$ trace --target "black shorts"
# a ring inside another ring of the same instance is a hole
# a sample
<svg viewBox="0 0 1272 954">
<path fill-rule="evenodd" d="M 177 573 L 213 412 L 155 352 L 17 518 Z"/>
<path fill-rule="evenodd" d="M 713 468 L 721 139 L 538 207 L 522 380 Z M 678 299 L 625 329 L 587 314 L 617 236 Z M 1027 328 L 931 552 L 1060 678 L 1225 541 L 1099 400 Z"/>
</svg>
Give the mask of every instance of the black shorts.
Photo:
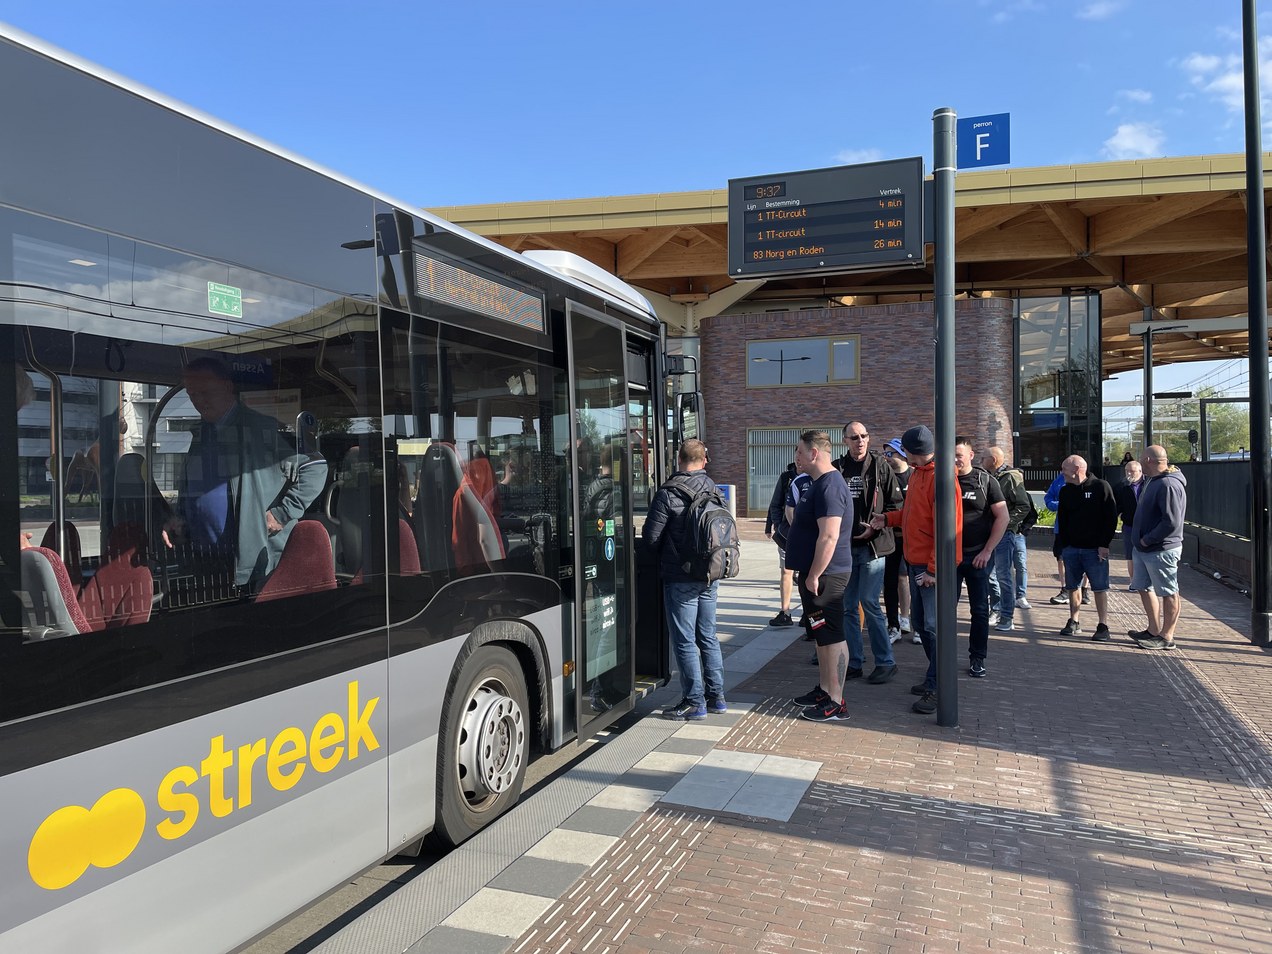
<svg viewBox="0 0 1272 954">
<path fill-rule="evenodd" d="M 1053 534 L 1053 554 L 1056 559 L 1060 559 L 1062 554 L 1062 550 L 1059 539 L 1058 534 Z"/>
<path fill-rule="evenodd" d="M 819 610 L 824 624 L 810 631 L 817 645 L 821 646 L 837 644 L 845 641 L 843 597 L 849 580 L 849 574 L 823 574 L 820 578 L 820 592 L 815 596 L 804 585 L 804 572 L 797 572 L 795 576 L 803 610 L 804 625 L 808 627 Z"/>
</svg>

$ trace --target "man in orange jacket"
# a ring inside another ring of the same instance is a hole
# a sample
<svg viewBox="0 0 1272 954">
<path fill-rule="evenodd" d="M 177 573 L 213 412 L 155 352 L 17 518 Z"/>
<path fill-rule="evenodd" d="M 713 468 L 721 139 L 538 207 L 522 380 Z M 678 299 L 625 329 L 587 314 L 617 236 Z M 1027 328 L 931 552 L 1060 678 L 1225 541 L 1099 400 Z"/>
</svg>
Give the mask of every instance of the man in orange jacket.
<svg viewBox="0 0 1272 954">
<path fill-rule="evenodd" d="M 936 677 L 936 499 L 935 448 L 933 435 L 926 426 L 918 425 L 907 430 L 900 440 L 910 465 L 911 476 L 903 508 L 880 515 L 871 523 L 881 529 L 884 525 L 902 528 L 902 540 L 910 581 L 912 627 L 921 638 L 929 663 L 924 681 L 912 687 L 911 692 L 922 697 L 911 707 L 915 713 L 932 714 L 937 708 Z M 953 481 L 954 497 L 955 555 L 961 554 L 962 503 L 957 478 Z"/>
</svg>

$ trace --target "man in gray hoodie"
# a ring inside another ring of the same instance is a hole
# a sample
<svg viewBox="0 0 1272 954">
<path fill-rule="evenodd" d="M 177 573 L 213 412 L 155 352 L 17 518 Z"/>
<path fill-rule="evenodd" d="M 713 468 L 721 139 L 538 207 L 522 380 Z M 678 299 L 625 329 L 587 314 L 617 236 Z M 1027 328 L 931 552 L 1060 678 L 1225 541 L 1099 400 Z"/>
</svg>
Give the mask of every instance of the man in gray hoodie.
<svg viewBox="0 0 1272 954">
<path fill-rule="evenodd" d="M 1128 631 L 1130 638 L 1143 648 L 1166 650 L 1175 649 L 1174 634 L 1180 610 L 1178 587 L 1178 565 L 1182 553 L 1183 529 L 1186 504 L 1186 480 L 1182 472 L 1170 465 L 1166 451 L 1163 446 L 1153 445 L 1146 448 L 1140 458 L 1145 484 L 1140 494 L 1132 531 L 1134 549 L 1132 553 L 1133 573 L 1130 589 L 1139 592 L 1147 617 L 1147 629 Z"/>
</svg>

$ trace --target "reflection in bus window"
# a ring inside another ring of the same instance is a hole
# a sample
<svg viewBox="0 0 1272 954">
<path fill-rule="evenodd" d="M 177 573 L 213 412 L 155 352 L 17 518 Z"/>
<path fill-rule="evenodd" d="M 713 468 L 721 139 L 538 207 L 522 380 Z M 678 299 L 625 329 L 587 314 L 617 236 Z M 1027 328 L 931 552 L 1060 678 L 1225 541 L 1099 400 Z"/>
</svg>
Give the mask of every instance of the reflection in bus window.
<svg viewBox="0 0 1272 954">
<path fill-rule="evenodd" d="M 398 364 L 391 378 L 409 384 L 386 396 L 386 406 L 395 422 L 399 514 L 412 530 L 418 551 L 420 572 L 467 576 L 501 570 L 556 576 L 555 539 L 562 505 L 560 464 L 551 450 L 551 393 L 541 394 L 541 383 L 552 380 L 553 370 L 541 366 L 539 352 L 506 342 L 509 353 L 499 353 L 457 328 L 403 315 L 392 353 Z"/>
<path fill-rule="evenodd" d="M 340 605 L 381 575 L 383 533 L 376 500 L 382 492 L 381 441 L 370 409 L 378 405 L 373 314 L 368 306 L 270 279 L 242 279 L 246 287 L 285 290 L 284 300 L 258 302 L 282 326 L 229 332 L 223 320 L 216 336 L 169 335 L 164 322 L 108 322 L 84 296 L 89 284 L 74 284 L 62 270 L 96 271 L 100 263 L 85 257 L 81 266 L 53 260 L 47 223 L 9 211 L 18 253 L 5 266 L 12 282 L 41 291 L 9 312 L 24 319 L 4 329 L 16 384 L 17 429 L 9 444 L 17 493 L 0 500 L 0 514 L 20 571 L 4 608 L 4 625 L 22 639 L 5 643 L 0 676 L 0 719 L 19 717 L 324 640 L 329 635 L 310 612 L 272 610 L 272 600 L 321 600 Z M 57 225 L 58 247 L 107 249 L 89 230 Z M 304 520 L 309 546 L 288 546 Z M 351 620 L 374 609 L 359 596 Z M 126 633 L 127 643 L 102 643 L 103 638 Z M 91 294 L 106 297 L 116 285 L 104 284 Z M 304 299 L 321 303 L 298 315 Z"/>
</svg>

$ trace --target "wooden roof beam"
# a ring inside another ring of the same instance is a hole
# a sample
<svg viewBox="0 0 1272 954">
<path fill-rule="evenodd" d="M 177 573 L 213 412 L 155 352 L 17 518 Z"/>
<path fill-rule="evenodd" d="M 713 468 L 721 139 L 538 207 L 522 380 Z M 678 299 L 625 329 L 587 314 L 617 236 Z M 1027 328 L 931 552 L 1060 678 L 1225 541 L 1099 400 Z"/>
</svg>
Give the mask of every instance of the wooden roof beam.
<svg viewBox="0 0 1272 954">
<path fill-rule="evenodd" d="M 616 245 L 616 264 L 618 276 L 625 279 L 631 275 L 652 255 L 666 244 L 677 233 L 677 229 L 651 229 L 644 233 L 624 239 Z"/>
<path fill-rule="evenodd" d="M 1091 221 L 1091 250 L 1101 251 L 1201 211 L 1229 198 L 1230 193 L 1194 193 L 1190 194 L 1174 194 L 1158 197 L 1150 204 L 1128 205 L 1098 214 Z"/>
<path fill-rule="evenodd" d="M 1231 261 L 1240 265 L 1240 273 L 1245 274 L 1244 252 L 1236 253 L 1230 250 L 1199 250 L 1190 252 L 1129 256 L 1124 258 L 1126 279 L 1128 283 L 1166 281 L 1176 277 L 1179 273 L 1226 261 Z"/>
<path fill-rule="evenodd" d="M 1070 205 L 1044 204 L 1042 208 L 1044 213 L 1061 234 L 1071 245 L 1075 253 L 1080 255 L 1089 251 L 1089 219 L 1082 212 Z"/>
<path fill-rule="evenodd" d="M 977 208 L 959 209 L 956 213 L 956 244 L 984 232 L 997 228 L 1014 219 L 1032 210 L 1033 206 L 1000 205 Z"/>
</svg>

